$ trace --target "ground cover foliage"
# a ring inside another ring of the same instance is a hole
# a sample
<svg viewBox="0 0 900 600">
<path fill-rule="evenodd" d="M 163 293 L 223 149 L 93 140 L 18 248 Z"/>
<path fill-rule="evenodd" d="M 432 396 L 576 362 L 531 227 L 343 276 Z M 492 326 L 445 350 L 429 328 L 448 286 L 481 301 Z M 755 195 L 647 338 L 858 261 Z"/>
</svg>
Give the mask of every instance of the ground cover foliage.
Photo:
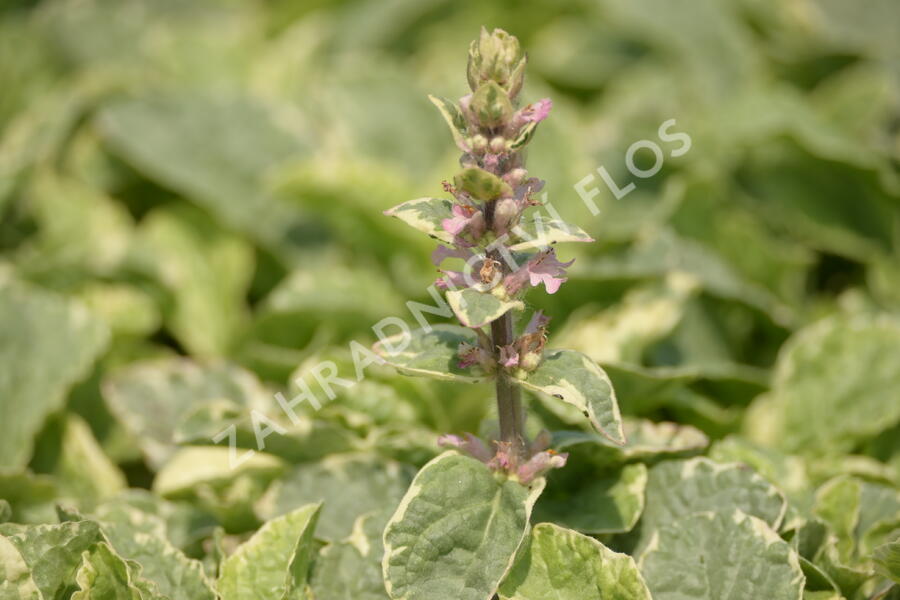
<svg viewBox="0 0 900 600">
<path fill-rule="evenodd" d="M 296 3 L 283 1 L 20 0 L 0 7 L 0 412 L 0 598 L 258 599 L 305 598 L 701 599 L 746 598 L 855 600 L 900 597 L 900 182 L 900 11 L 891 0 L 856 5 L 830 0 L 459 2 L 410 0 Z M 354 386 L 321 386 L 323 360 L 355 382 L 354 354 L 378 341 L 372 326 L 389 316 L 419 327 L 405 302 L 435 303 L 426 288 L 437 275 L 428 256 L 438 242 L 381 213 L 415 197 L 449 198 L 439 183 L 459 172 L 459 150 L 429 95 L 457 99 L 465 88 L 466 48 L 483 24 L 513 32 L 529 54 L 524 103 L 552 96 L 554 107 L 529 144 L 528 163 L 561 216 L 595 241 L 558 246 L 561 260 L 575 259 L 558 293 L 524 297 L 524 308 L 550 314 L 548 347 L 574 349 L 609 377 L 621 414 L 592 420 L 622 427 L 624 445 L 536 383 L 526 388 L 529 438 L 546 429 L 568 464 L 524 485 L 435 442 L 443 434 L 492 436 L 497 426 L 492 387 L 451 359 L 464 330 L 434 328 L 444 340 L 400 370 L 445 373 L 444 380 L 401 376 L 390 366 L 371 365 Z M 636 140 L 653 140 L 665 153 L 659 173 L 640 179 L 626 169 L 625 154 Z M 692 139 L 689 151 L 675 157 L 659 126 L 670 119 Z M 574 187 L 589 175 L 599 213 L 592 214 Z M 596 171 L 599 167 L 632 192 L 617 199 Z M 301 379 L 316 396 L 286 412 L 280 404 L 302 392 Z M 416 544 L 427 523 L 440 523 L 440 535 Z M 416 550 L 383 562 L 385 545 Z"/>
</svg>

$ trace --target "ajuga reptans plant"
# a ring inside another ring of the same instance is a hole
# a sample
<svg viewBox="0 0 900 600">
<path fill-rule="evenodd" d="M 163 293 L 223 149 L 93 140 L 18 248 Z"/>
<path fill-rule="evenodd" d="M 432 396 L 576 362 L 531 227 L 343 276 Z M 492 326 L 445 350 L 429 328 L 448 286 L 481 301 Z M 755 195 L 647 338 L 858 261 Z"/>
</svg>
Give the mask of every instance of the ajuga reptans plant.
<svg viewBox="0 0 900 600">
<path fill-rule="evenodd" d="M 452 312 L 461 325 L 434 325 L 381 341 L 375 348 L 388 362 L 405 374 L 471 383 L 492 380 L 495 385 L 499 430 L 490 440 L 469 434 L 441 436 L 439 443 L 452 449 L 422 468 L 385 531 L 384 573 L 387 590 L 393 598 L 491 598 L 499 590 L 528 531 L 531 509 L 544 486 L 543 473 L 566 464 L 566 455 L 550 451 L 550 435 L 544 431 L 533 439 L 526 437 L 522 393 L 523 387 L 575 406 L 600 433 L 616 444 L 625 443 L 621 419 L 610 380 L 599 366 L 577 351 L 545 349 L 549 317 L 536 310 L 529 316 L 522 298 L 535 287 L 553 295 L 566 280 L 566 269 L 573 262 L 560 260 L 553 245 L 559 242 L 591 242 L 591 238 L 576 226 L 542 216 L 539 193 L 545 183 L 527 172 L 524 151 L 553 105 L 547 98 L 519 107 L 527 60 L 516 38 L 501 30 L 483 31 L 470 47 L 466 74 L 471 92 L 455 102 L 431 96 L 461 153 L 459 173 L 443 185 L 444 197 L 414 199 L 385 212 L 441 241 L 431 256 L 440 273 L 434 288 L 444 291 L 446 315 Z"/>
</svg>

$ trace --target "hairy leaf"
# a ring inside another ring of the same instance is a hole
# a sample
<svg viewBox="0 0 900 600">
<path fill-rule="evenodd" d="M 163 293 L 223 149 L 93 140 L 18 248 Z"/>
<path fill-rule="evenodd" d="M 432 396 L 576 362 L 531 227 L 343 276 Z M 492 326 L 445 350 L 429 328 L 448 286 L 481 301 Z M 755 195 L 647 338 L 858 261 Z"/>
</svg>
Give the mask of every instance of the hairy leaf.
<svg viewBox="0 0 900 600">
<path fill-rule="evenodd" d="M 469 287 L 461 290 L 448 291 L 446 295 L 448 303 L 462 324 L 470 328 L 480 328 L 499 318 L 511 310 L 524 310 L 524 304 L 520 301 L 501 299 L 489 292 L 482 292 Z"/>
<path fill-rule="evenodd" d="M 300 600 L 304 598 L 304 588 L 314 547 L 313 534 L 321 505 L 312 503 L 301 507 L 285 515 L 270 520 L 223 562 L 217 588 L 223 600 Z"/>
<path fill-rule="evenodd" d="M 451 218 L 453 204 L 450 200 L 424 197 L 405 202 L 386 211 L 386 215 L 395 217 L 432 237 L 447 243 L 452 243 L 453 235 L 446 231 L 442 225 L 443 220 Z"/>
<path fill-rule="evenodd" d="M 520 382 L 523 387 L 556 397 L 580 410 L 600 433 L 615 443 L 621 445 L 625 444 L 626 440 L 615 392 L 607 374 L 597 365 L 583 354 L 569 350 L 552 350 L 545 353 L 543 360 L 538 368 Z"/>
<path fill-rule="evenodd" d="M 514 481 L 497 477 L 481 462 L 448 451 L 428 463 L 417 475 L 384 532 L 384 578 L 390 598 L 410 600 L 437 600 L 450 597 L 465 600 L 489 600 L 512 565 L 516 552 L 526 535 L 531 508 L 545 485 L 541 478 L 527 488 Z"/>
<path fill-rule="evenodd" d="M 486 379 L 487 375 L 475 367 L 465 369 L 459 367 L 458 345 L 463 342 L 473 345 L 477 344 L 477 338 L 471 329 L 450 325 L 437 325 L 431 327 L 431 331 L 420 329 L 413 331 L 409 337 L 402 333 L 384 339 L 374 345 L 375 352 L 399 371 L 408 375 L 423 376 L 437 379 L 459 381 L 474 383 Z"/>
<path fill-rule="evenodd" d="M 666 524 L 658 530 L 640 561 L 640 567 L 654 600 L 680 600 L 686 598 L 701 600 L 721 600 L 725 598 L 765 598 L 769 600 L 801 600 L 803 595 L 804 577 L 797 554 L 764 522 L 737 509 L 714 513 L 701 513 L 685 516 Z"/>
<path fill-rule="evenodd" d="M 500 587 L 500 597 L 504 600 L 543 600 L 551 598 L 562 600 L 650 600 L 650 593 L 633 559 L 629 556 L 614 552 L 593 538 L 547 523 L 541 523 L 534 527 L 528 541 L 520 552 L 512 569 Z"/>
</svg>

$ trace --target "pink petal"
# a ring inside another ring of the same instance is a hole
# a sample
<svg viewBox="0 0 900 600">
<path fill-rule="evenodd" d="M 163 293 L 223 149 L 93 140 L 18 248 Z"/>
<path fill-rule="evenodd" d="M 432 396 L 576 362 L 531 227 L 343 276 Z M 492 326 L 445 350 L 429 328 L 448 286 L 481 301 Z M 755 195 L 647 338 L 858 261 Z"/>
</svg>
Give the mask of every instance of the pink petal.
<svg viewBox="0 0 900 600">
<path fill-rule="evenodd" d="M 548 116 L 552 106 L 552 100 L 549 98 L 544 98 L 523 108 L 520 115 L 521 119 L 527 122 L 539 122 L 543 120 Z"/>
<path fill-rule="evenodd" d="M 471 251 L 464 249 L 455 249 L 440 244 L 431 254 L 431 261 L 436 266 L 440 265 L 446 258 L 459 258 L 467 261 L 472 255 Z"/>
</svg>

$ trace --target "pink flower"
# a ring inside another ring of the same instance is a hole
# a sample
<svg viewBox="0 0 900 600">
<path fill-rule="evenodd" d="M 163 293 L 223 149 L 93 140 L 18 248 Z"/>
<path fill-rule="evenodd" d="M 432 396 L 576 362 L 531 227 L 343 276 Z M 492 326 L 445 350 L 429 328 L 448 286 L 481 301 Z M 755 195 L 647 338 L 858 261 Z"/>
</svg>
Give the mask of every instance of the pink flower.
<svg viewBox="0 0 900 600">
<path fill-rule="evenodd" d="M 474 210 L 472 207 L 456 204 L 452 208 L 453 217 L 441 220 L 443 229 L 455 236 L 463 232 L 469 224 Z"/>
<path fill-rule="evenodd" d="M 568 454 L 559 454 L 552 450 L 546 450 L 533 455 L 527 462 L 518 467 L 516 474 L 521 484 L 527 484 L 548 471 L 554 468 L 560 468 L 566 465 Z"/>
<path fill-rule="evenodd" d="M 555 250 L 551 248 L 538 253 L 527 263 L 516 271 L 505 278 L 504 285 L 510 295 L 516 294 L 528 283 L 532 286 L 537 286 L 543 283 L 548 294 L 554 294 L 566 280 L 565 276 L 565 269 L 573 263 L 574 259 L 565 263 L 561 262 L 556 258 Z"/>
<path fill-rule="evenodd" d="M 465 246 L 471 245 L 471 243 L 465 241 L 460 237 L 467 232 L 476 240 L 482 236 L 485 230 L 485 223 L 482 211 L 472 206 L 463 204 L 454 204 L 451 210 L 453 216 L 442 220 L 441 224 L 443 229 L 454 236 L 454 244 Z"/>
<path fill-rule="evenodd" d="M 457 271 L 440 270 L 443 276 L 435 281 L 435 286 L 439 289 L 443 290 L 452 289 L 457 289 L 469 287 L 469 282 L 463 272 Z"/>
<path fill-rule="evenodd" d="M 510 442 L 496 441 L 495 445 L 497 449 L 495 454 L 487 464 L 492 469 L 497 470 L 512 471 L 518 459 L 512 454 L 512 445 Z"/>
<path fill-rule="evenodd" d="M 458 449 L 462 452 L 482 462 L 487 463 L 492 459 L 492 453 L 488 446 L 480 439 L 470 433 L 464 433 L 464 438 L 454 435 L 447 434 L 443 435 L 438 438 L 438 445 L 442 447 L 454 447 Z"/>
<path fill-rule="evenodd" d="M 473 253 L 469 250 L 465 248 L 451 248 L 443 245 L 439 245 L 431 254 L 431 261 L 435 266 L 439 266 L 445 259 L 452 258 L 458 258 L 467 261 L 473 256 Z"/>
<path fill-rule="evenodd" d="M 517 366 L 519 361 L 519 356 L 514 344 L 502 346 L 501 345 L 499 355 L 499 363 L 503 366 L 509 368 Z"/>
<path fill-rule="evenodd" d="M 548 116 L 552 106 L 552 100 L 549 98 L 545 98 L 530 104 L 524 107 L 518 112 L 521 119 L 527 122 L 539 122 L 543 120 Z"/>
<path fill-rule="evenodd" d="M 552 106 L 552 100 L 549 98 L 544 98 L 534 103 L 527 105 L 515 113 L 512 118 L 510 124 L 513 132 L 517 132 L 525 125 L 532 122 L 537 123 L 543 120 L 548 116 Z"/>
<path fill-rule="evenodd" d="M 542 310 L 536 310 L 533 314 L 523 333 L 528 334 L 536 333 L 547 326 L 551 318 L 543 314 Z"/>
<path fill-rule="evenodd" d="M 480 346 L 476 346 L 465 342 L 460 342 L 457 349 L 457 354 L 459 358 L 458 366 L 461 368 L 467 368 L 476 365 L 480 365 L 487 371 L 493 371 L 496 363 L 491 353 Z"/>
<path fill-rule="evenodd" d="M 555 250 L 551 249 L 540 253 L 527 264 L 530 284 L 537 287 L 542 282 L 545 286 L 547 293 L 551 294 L 555 293 L 566 280 L 565 276 L 565 269 L 573 263 L 574 259 L 566 263 L 562 263 L 556 258 Z"/>
</svg>

